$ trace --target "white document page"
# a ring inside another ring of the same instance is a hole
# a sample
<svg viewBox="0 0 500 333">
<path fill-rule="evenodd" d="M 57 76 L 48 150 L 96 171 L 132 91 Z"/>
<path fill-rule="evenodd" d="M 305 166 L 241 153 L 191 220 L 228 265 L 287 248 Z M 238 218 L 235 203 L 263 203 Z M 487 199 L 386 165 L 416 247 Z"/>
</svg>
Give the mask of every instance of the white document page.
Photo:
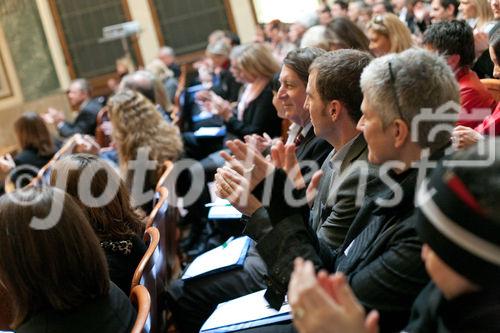
<svg viewBox="0 0 500 333">
<path fill-rule="evenodd" d="M 220 332 L 224 331 L 228 332 L 232 331 L 231 325 L 234 325 L 234 330 L 238 329 L 239 324 L 247 323 L 261 319 L 278 316 L 282 315 L 283 321 L 291 318 L 291 310 L 290 306 L 286 301 L 279 311 L 277 311 L 270 307 L 264 297 L 265 290 L 260 291 L 223 303 L 219 304 L 215 311 L 203 325 L 200 332 L 221 328 Z M 250 324 L 246 327 L 253 327 L 255 326 Z M 285 314 L 290 314 L 289 317 Z"/>
<path fill-rule="evenodd" d="M 244 250 L 248 250 L 249 237 L 245 236 L 235 239 L 229 240 L 224 244 L 197 257 L 188 267 L 181 279 L 187 279 L 212 271 L 229 266 L 237 264 Z"/>
</svg>

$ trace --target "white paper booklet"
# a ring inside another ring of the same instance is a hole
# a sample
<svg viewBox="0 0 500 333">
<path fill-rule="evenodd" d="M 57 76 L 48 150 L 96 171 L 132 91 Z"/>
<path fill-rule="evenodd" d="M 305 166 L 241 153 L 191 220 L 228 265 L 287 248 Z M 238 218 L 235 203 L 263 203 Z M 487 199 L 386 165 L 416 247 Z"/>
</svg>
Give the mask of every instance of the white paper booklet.
<svg viewBox="0 0 500 333">
<path fill-rule="evenodd" d="M 270 307 L 264 297 L 265 289 L 224 303 L 219 304 L 215 311 L 203 325 L 200 332 L 205 333 L 214 333 L 231 332 L 248 328 L 268 325 L 274 323 L 291 320 L 292 317 L 290 305 L 285 301 L 280 310 L 276 311 Z"/>
<path fill-rule="evenodd" d="M 235 239 L 231 238 L 222 245 L 216 248 L 206 252 L 199 256 L 191 263 L 183 274 L 182 279 L 185 280 L 236 268 L 243 266 L 251 241 L 251 240 L 248 236 L 244 236 Z"/>
</svg>

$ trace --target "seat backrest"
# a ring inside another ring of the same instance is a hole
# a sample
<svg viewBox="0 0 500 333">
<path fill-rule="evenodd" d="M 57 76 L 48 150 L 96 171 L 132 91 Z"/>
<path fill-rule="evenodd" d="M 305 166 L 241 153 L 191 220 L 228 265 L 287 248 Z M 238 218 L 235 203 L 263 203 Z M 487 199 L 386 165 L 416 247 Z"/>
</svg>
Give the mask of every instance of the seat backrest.
<svg viewBox="0 0 500 333">
<path fill-rule="evenodd" d="M 167 285 L 180 267 L 180 262 L 178 254 L 178 241 L 180 233 L 177 226 L 179 215 L 177 208 L 169 205 L 168 198 L 168 190 L 161 185 L 155 195 L 156 199 L 156 203 L 147 221 L 146 227 L 156 227 L 160 233 L 160 240 L 158 246 L 159 251 L 162 261 L 157 267 L 158 271 L 157 272 L 159 278 Z"/>
<path fill-rule="evenodd" d="M 143 285 L 149 292 L 151 299 L 150 313 L 144 327 L 144 332 L 157 332 L 163 325 L 162 320 L 161 305 L 162 300 L 160 298 L 164 288 L 164 284 L 157 276 L 157 266 L 162 263 L 161 257 L 158 250 L 158 245 L 160 238 L 160 234 L 157 228 L 151 227 L 146 229 L 144 239 L 148 246 L 147 250 L 137 267 L 132 280 L 131 289 L 132 290 L 138 285 Z"/>
<path fill-rule="evenodd" d="M 65 156 L 71 153 L 75 145 L 76 141 L 76 136 L 73 136 L 65 142 L 63 146 L 56 152 L 50 161 L 41 168 L 38 172 L 36 177 L 32 179 L 28 186 L 37 186 L 48 185 L 50 180 L 50 173 L 52 168 L 56 161 Z"/>
<path fill-rule="evenodd" d="M 162 174 L 159 179 L 157 183 L 156 188 L 155 190 L 158 192 L 161 186 L 162 187 L 164 185 L 167 179 L 167 178 L 173 169 L 174 165 L 172 161 L 168 161 L 168 160 L 163 163 L 163 167 L 162 170 L 163 170 Z"/>
<path fill-rule="evenodd" d="M 132 328 L 131 333 L 142 333 L 144 330 L 147 321 L 150 314 L 151 303 L 151 299 L 150 295 L 148 291 L 145 287 L 141 285 L 137 285 L 131 290 L 130 297 L 131 302 L 137 310 L 137 315 L 136 320 Z"/>
<path fill-rule="evenodd" d="M 111 142 L 111 137 L 105 133 L 104 129 L 100 126 L 105 122 L 109 121 L 109 118 L 108 107 L 106 106 L 102 108 L 101 109 L 97 115 L 96 122 L 95 139 L 97 143 L 102 147 L 100 148 L 104 148 L 109 146 Z"/>
<path fill-rule="evenodd" d="M 500 80 L 498 79 L 491 79 L 487 78 L 489 79 L 482 79 L 480 80 L 481 82 L 487 89 L 491 94 L 495 100 L 496 102 L 500 101 Z"/>
<path fill-rule="evenodd" d="M 178 126 L 182 129 L 183 127 L 182 111 L 182 107 L 181 96 L 186 87 L 187 82 L 188 64 L 184 64 L 180 66 L 181 72 L 178 81 L 177 89 L 174 98 L 173 108 L 172 115 L 172 120 L 174 124 Z"/>
</svg>

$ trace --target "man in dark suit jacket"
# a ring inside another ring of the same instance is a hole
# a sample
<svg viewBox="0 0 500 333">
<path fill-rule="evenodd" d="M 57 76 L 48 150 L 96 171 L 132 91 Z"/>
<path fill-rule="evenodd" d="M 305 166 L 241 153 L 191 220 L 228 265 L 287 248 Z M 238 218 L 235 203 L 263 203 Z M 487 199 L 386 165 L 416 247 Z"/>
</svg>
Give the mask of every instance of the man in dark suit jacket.
<svg viewBox="0 0 500 333">
<path fill-rule="evenodd" d="M 261 208 L 255 212 L 244 231 L 256 241 L 258 250 L 267 265 L 269 274 L 268 283 L 269 287 L 266 296 L 272 306 L 279 307 L 283 300 L 293 266 L 293 261 L 295 257 L 304 255 L 302 247 L 289 246 L 298 232 L 314 233 L 319 240 L 318 254 L 322 252 L 332 252 L 342 244 L 349 228 L 361 205 L 358 199 L 358 189 L 361 183 L 368 183 L 371 189 L 376 181 L 376 169 L 366 163 L 368 151 L 364 137 L 355 127 L 361 115 L 360 107 L 362 98 L 359 82 L 362 70 L 372 58 L 363 52 L 351 51 L 338 56 L 327 54 L 317 58 L 311 67 L 312 72 L 309 76 L 307 106 L 310 112 L 315 133 L 330 143 L 334 148 L 321 167 L 323 175 L 310 212 L 304 216 L 302 212 L 308 209 L 291 207 L 286 202 L 281 190 L 288 179 L 285 172 L 279 171 L 274 174 L 274 187 L 279 191 L 273 191 L 272 199 L 267 209 Z M 284 221 L 275 224 L 293 211 L 297 212 L 297 221 Z M 361 162 L 361 168 L 348 169 L 357 161 Z M 340 89 L 344 89 L 343 93 L 335 93 Z M 349 91 L 343 87 L 352 87 Z M 269 255 L 274 252 L 274 259 Z M 366 178 L 362 179 L 364 171 Z"/>
<path fill-rule="evenodd" d="M 316 59 L 324 58 L 320 65 L 330 76 L 323 75 L 318 79 L 314 78 L 315 82 L 321 82 L 321 87 L 316 88 L 309 79 L 307 91 L 309 98 L 306 107 L 316 134 L 334 146 L 334 150 L 323 164 L 322 170 L 327 174 L 328 182 L 321 183 L 321 190 L 315 202 L 309 223 L 315 227 L 322 236 L 326 237 L 325 248 L 329 248 L 328 243 L 341 243 L 359 207 L 356 203 L 356 196 L 361 172 L 353 172 L 344 177 L 342 175 L 348 166 L 359 160 L 366 160 L 367 151 L 365 139 L 356 128 L 356 124 L 361 115 L 360 108 L 362 96 L 359 86 L 359 78 L 363 69 L 372 58 L 368 54 L 358 51 L 350 51 L 349 55 L 335 59 L 331 59 L 322 55 Z M 294 225 L 288 233 L 288 223 L 282 222 L 278 227 L 273 223 L 278 220 L 277 214 L 288 214 L 284 211 L 310 210 L 308 205 L 298 208 L 285 205 L 285 199 L 283 195 L 284 185 L 287 175 L 277 169 L 274 174 L 273 201 L 266 207 L 262 206 L 254 211 L 244 211 L 246 215 L 251 215 L 244 232 L 257 242 L 257 251 L 266 255 L 262 260 L 254 250 L 250 252 L 243 270 L 249 276 L 248 281 L 258 285 L 252 290 L 247 289 L 247 293 L 264 288 L 266 282 L 278 283 L 278 289 L 268 288 L 274 292 L 282 293 L 282 284 L 288 280 L 294 257 L 302 254 L 300 245 L 290 246 Z M 198 305 L 203 301 L 199 299 L 201 291 L 190 288 L 186 294 L 176 300 L 174 313 L 183 325 L 190 321 L 203 319 L 199 305 L 195 314 L 188 319 L 183 316 L 192 314 L 187 305 Z M 219 287 L 219 293 L 213 295 L 213 300 L 221 302 L 229 298 L 221 299 L 220 294 L 230 295 L 233 299 L 238 296 L 234 286 L 236 281 L 248 288 L 249 283 L 241 279 L 225 285 L 227 274 L 213 279 L 209 282 Z M 288 102 L 287 94 L 293 95 L 293 91 L 285 92 L 294 86 L 290 73 L 284 68 L 281 73 L 282 87 L 279 97 Z M 332 195 L 330 179 L 341 181 L 336 197 Z M 261 245 L 264 249 L 274 246 L 276 260 L 271 261 L 266 251 L 261 252 Z M 331 92 L 345 85 L 356 88 L 333 96 Z M 301 216 L 300 225 L 308 225 L 308 216 Z M 374 169 L 368 170 L 373 179 Z M 178 316 L 179 310 L 183 310 L 183 315 Z M 327 220 L 326 229 L 321 228 Z M 185 331 L 195 330 L 194 326 Z M 213 304 L 210 312 L 216 308 Z M 275 279 L 277 272 L 280 279 Z M 261 276 L 256 276 L 256 270 Z M 209 313 L 204 313 L 205 319 Z M 253 209 L 249 205 L 246 209 Z M 263 266 L 260 270 L 258 265 Z M 282 300 L 277 302 L 281 305 Z"/>
<path fill-rule="evenodd" d="M 78 110 L 78 115 L 72 123 L 65 120 L 64 113 L 53 108 L 49 108 L 48 112 L 42 116 L 47 123 L 53 123 L 57 126 L 59 133 L 62 137 L 66 138 L 78 133 L 82 134 L 95 135 L 96 123 L 97 114 L 103 106 L 96 100 L 90 98 L 90 86 L 87 80 L 83 79 L 77 79 L 71 83 L 67 93 L 69 102 L 73 110 Z"/>
<path fill-rule="evenodd" d="M 175 281 L 168 292 L 168 304 L 174 315 L 179 329 L 183 332 L 198 331 L 201 325 L 215 308 L 218 303 L 265 288 L 264 276 L 267 268 L 252 244 L 242 270 L 235 270 L 206 277 L 193 281 Z M 304 107 L 309 66 L 316 57 L 326 52 L 319 49 L 306 48 L 290 52 L 286 59 L 280 75 L 281 87 L 278 92 L 279 98 L 285 107 L 286 117 L 293 121 L 299 129 L 290 140 L 297 143 L 297 157 L 299 161 L 307 160 L 321 164 L 331 149 L 330 144 L 321 138 L 316 137 L 310 120 L 309 111 Z M 300 136 L 299 140 L 294 140 Z"/>
<path fill-rule="evenodd" d="M 450 101 L 458 103 L 459 93 L 453 73 L 444 61 L 435 55 L 421 50 L 408 50 L 402 53 L 376 59 L 363 71 L 361 82 L 364 98 L 362 107 L 363 115 L 357 126 L 362 130 L 368 145 L 368 161 L 380 165 L 391 161 L 389 172 L 381 175 L 382 182 L 375 195 L 369 196 L 355 218 L 342 245 L 330 256 L 318 255 L 319 249 L 318 241 L 313 234 L 300 230 L 300 215 L 290 211 L 282 221 L 292 221 L 297 231 L 290 247 L 300 246 L 303 250 L 303 257 L 312 261 L 318 269 L 322 267 L 332 272 L 339 271 L 345 274 L 351 287 L 365 309 L 377 309 L 380 314 L 380 332 L 393 332 L 401 330 L 408 321 L 411 305 L 428 280 L 424 267 L 420 259 L 421 243 L 415 228 L 414 197 L 417 180 L 430 165 L 418 165 L 424 170 L 415 168 L 416 162 L 420 162 L 426 151 L 430 152 L 429 161 L 438 159 L 449 142 L 450 132 L 442 131 L 433 138 L 428 135 L 438 127 L 452 126 L 455 120 L 451 117 L 444 119 L 428 118 L 432 123 L 419 123 L 419 127 L 409 126 L 419 119 L 423 108 L 437 109 Z M 293 327 L 289 324 L 256 329 L 247 332 L 291 332 Z M 259 251 L 267 263 L 280 254 L 269 247 Z M 295 322 L 307 314 L 307 308 L 295 315 Z M 432 92 L 432 97 L 421 92 Z M 278 281 L 281 276 L 278 271 Z M 278 226 L 283 222 L 277 221 Z"/>
</svg>

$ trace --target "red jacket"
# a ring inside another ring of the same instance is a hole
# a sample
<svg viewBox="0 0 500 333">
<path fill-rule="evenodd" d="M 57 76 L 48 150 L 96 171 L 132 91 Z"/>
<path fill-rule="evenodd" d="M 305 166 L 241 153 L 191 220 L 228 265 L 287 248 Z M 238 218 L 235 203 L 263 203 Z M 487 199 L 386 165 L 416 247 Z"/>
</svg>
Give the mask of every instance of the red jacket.
<svg viewBox="0 0 500 333">
<path fill-rule="evenodd" d="M 465 67 L 462 68 L 455 74 L 460 88 L 460 95 L 462 111 L 459 115 L 459 119 L 456 125 L 461 125 L 474 128 L 480 125 L 485 117 L 483 113 L 478 109 L 489 109 L 488 115 L 495 109 L 497 103 L 481 82 L 475 72 Z M 466 114 L 475 115 L 473 119 L 467 119 Z"/>
<path fill-rule="evenodd" d="M 498 103 L 493 113 L 489 116 L 484 119 L 483 123 L 476 127 L 475 130 L 480 133 L 486 135 L 496 136 L 500 136 L 500 103 Z"/>
</svg>

